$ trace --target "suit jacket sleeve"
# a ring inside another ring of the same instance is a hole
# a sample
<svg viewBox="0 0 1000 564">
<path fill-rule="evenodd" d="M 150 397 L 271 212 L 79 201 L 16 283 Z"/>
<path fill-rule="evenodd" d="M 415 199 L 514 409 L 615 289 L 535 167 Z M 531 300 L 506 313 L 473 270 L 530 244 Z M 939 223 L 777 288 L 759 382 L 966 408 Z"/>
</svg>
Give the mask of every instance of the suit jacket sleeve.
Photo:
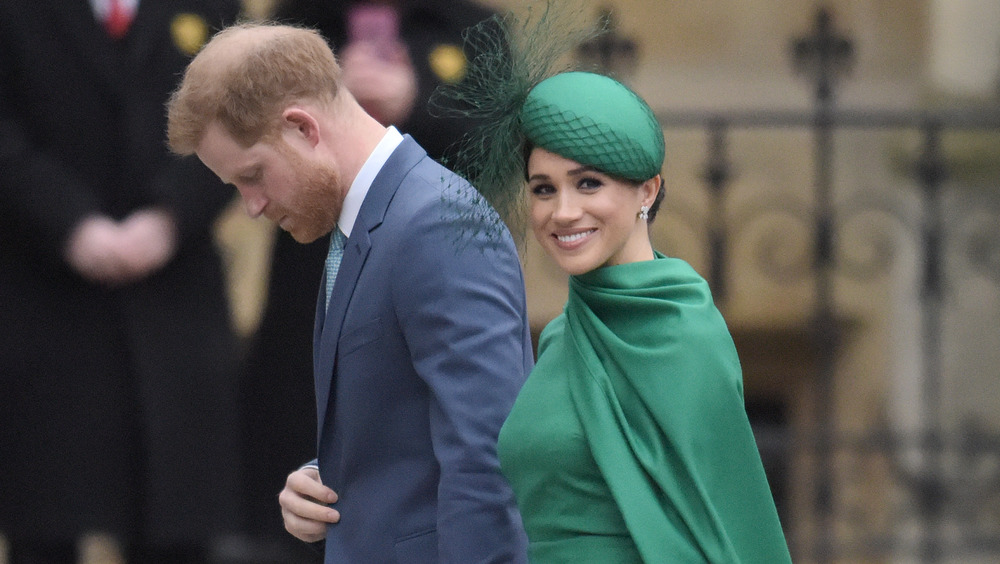
<svg viewBox="0 0 1000 564">
<path fill-rule="evenodd" d="M 498 433 L 533 362 L 530 344 L 525 342 L 525 308 L 522 272 L 512 241 L 476 232 L 472 223 L 442 220 L 442 208 L 434 208 L 415 214 L 406 232 L 413 234 L 401 250 L 393 274 L 393 296 L 415 369 L 431 390 L 430 423 L 434 451 L 441 469 L 438 497 L 438 524 L 439 554 L 442 562 L 522 562 L 526 553 L 526 541 L 510 488 L 500 473 L 496 449 Z"/>
<path fill-rule="evenodd" d="M 57 158 L 33 146 L 14 105 L 15 97 L 8 87 L 13 81 L 7 78 L 13 71 L 15 61 L 9 60 L 13 50 L 3 46 L 4 37 L 0 37 L 0 172 L 0 216 L 7 226 L 2 229 L 9 234 L 17 233 L 30 235 L 19 239 L 19 243 L 29 244 L 42 252 L 42 258 L 52 257 L 61 262 L 63 246 L 71 228 L 86 215 L 99 212 L 99 198 L 90 188 Z"/>
<path fill-rule="evenodd" d="M 213 223 L 222 210 L 233 200 L 235 193 L 233 189 L 224 185 L 217 177 L 194 156 L 177 158 L 165 166 L 152 181 L 148 187 L 152 201 L 170 211 L 175 219 L 181 241 L 202 236 L 212 227 Z"/>
<path fill-rule="evenodd" d="M 174 72 L 150 71 L 146 78 L 147 83 L 156 84 L 156 95 L 134 96 L 132 103 L 140 109 L 137 114 L 150 117 L 130 122 L 127 127 L 128 137 L 131 141 L 135 160 L 141 160 L 141 152 L 165 156 L 156 160 L 150 170 L 134 188 L 141 192 L 144 205 L 162 207 L 171 211 L 176 222 L 181 241 L 205 238 L 221 210 L 234 199 L 235 191 L 224 186 L 218 178 L 194 156 L 180 157 L 170 154 L 166 146 L 166 122 L 164 104 L 180 80 L 180 73 L 186 66 L 191 56 L 170 47 L 150 65 L 166 69 L 179 69 Z M 234 0 L 203 0 L 197 3 L 198 13 L 209 27 L 209 33 L 237 20 L 240 12 L 240 3 Z M 170 8 L 179 12 L 185 8 L 181 5 Z"/>
</svg>

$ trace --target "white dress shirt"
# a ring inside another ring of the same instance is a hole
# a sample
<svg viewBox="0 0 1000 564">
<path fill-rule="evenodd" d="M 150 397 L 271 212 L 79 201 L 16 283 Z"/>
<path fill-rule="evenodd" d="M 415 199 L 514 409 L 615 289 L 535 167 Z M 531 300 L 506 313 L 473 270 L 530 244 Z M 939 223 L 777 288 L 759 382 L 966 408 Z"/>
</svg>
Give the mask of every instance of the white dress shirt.
<svg viewBox="0 0 1000 564">
<path fill-rule="evenodd" d="M 96 19 L 99 23 L 105 21 L 110 10 L 110 0 L 89 0 Z M 130 14 L 134 15 L 137 10 L 138 6 L 140 0 L 118 0 L 121 5 L 122 9 Z"/>
<path fill-rule="evenodd" d="M 395 127 L 390 126 L 372 153 L 365 162 L 352 183 L 344 200 L 342 210 L 337 222 L 338 228 L 349 238 L 363 202 L 375 178 L 393 152 L 402 141 L 403 137 Z"/>
</svg>

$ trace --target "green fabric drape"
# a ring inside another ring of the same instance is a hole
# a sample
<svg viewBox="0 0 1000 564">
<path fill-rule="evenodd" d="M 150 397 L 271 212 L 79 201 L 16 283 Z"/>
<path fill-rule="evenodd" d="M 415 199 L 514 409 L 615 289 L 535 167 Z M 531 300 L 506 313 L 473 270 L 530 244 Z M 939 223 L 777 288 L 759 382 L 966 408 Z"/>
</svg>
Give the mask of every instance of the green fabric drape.
<svg viewBox="0 0 1000 564">
<path fill-rule="evenodd" d="M 568 346 L 552 348 L 567 353 L 560 363 L 568 369 L 572 399 L 594 457 L 624 517 L 628 528 L 645 562 L 695 562 L 780 564 L 791 560 L 744 407 L 741 370 L 734 345 L 723 318 L 714 305 L 706 282 L 685 262 L 658 254 L 656 260 L 602 268 L 570 279 L 569 297 L 564 314 L 553 323 L 563 324 Z M 539 355 L 547 354 L 544 341 Z"/>
</svg>

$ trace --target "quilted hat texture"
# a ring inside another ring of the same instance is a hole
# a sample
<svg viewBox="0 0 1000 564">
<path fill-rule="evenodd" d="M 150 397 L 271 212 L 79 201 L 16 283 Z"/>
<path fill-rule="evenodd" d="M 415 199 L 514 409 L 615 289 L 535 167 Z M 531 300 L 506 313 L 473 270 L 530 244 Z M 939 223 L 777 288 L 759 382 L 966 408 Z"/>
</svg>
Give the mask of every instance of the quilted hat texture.
<svg viewBox="0 0 1000 564">
<path fill-rule="evenodd" d="M 530 91 L 521 109 L 519 118 L 524 135 L 533 145 L 614 176 L 636 181 L 644 181 L 660 173 L 664 159 L 664 140 L 661 127 L 648 105 L 629 88 L 609 77 L 587 72 L 564 72 L 543 80 Z"/>
</svg>

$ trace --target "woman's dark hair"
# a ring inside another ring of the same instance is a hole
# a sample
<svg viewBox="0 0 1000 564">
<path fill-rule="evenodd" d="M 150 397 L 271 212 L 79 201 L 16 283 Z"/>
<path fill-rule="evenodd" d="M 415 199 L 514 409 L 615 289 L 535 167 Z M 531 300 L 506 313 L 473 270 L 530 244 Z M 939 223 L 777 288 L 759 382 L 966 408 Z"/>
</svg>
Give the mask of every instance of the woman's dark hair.
<svg viewBox="0 0 1000 564">
<path fill-rule="evenodd" d="M 661 180 L 659 188 L 648 214 L 647 224 L 652 223 L 654 220 L 664 198 L 665 194 L 665 182 L 662 181 L 662 172 L 661 174 Z"/>
<path fill-rule="evenodd" d="M 665 193 L 664 182 L 661 181 L 659 189 L 652 205 L 648 213 L 647 223 L 652 223 L 655 218 L 658 211 L 664 198 Z M 529 141 L 525 140 L 523 144 L 522 157 L 524 176 L 525 183 L 528 179 L 527 164 L 532 151 L 536 147 Z M 608 174 L 618 180 L 636 187 L 638 187 L 642 182 L 623 178 Z"/>
</svg>

